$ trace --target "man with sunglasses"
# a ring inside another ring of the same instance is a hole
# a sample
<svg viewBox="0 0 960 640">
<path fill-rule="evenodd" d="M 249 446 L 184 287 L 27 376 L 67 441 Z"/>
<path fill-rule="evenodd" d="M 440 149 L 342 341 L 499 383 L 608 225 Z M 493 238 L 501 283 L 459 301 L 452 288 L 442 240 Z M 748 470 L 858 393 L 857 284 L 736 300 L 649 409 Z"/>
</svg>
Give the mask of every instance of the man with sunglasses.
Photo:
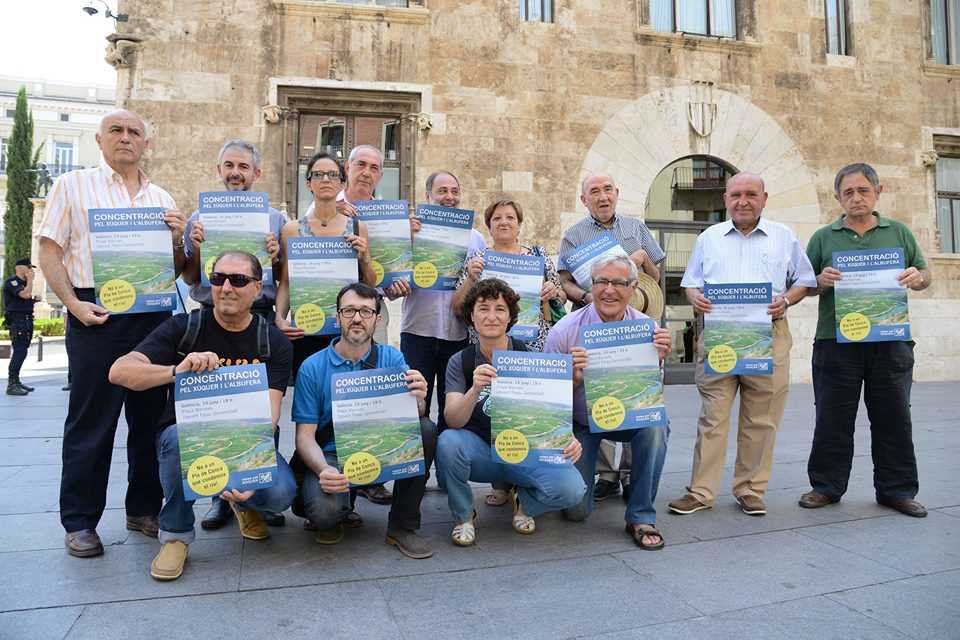
<svg viewBox="0 0 960 640">
<path fill-rule="evenodd" d="M 182 574 L 189 546 L 195 538 L 193 502 L 184 499 L 172 385 L 177 373 L 210 371 L 222 366 L 264 363 L 267 369 L 272 418 L 276 431 L 283 396 L 289 382 L 292 354 L 290 342 L 274 325 L 259 318 L 251 310 L 262 289 L 262 270 L 258 259 L 249 253 L 229 251 L 218 256 L 210 277 L 213 307 L 201 309 L 200 329 L 190 345 L 183 345 L 189 314 L 176 315 L 158 327 L 131 352 L 115 361 L 110 371 L 110 382 L 136 391 L 154 388 L 167 388 L 167 404 L 158 424 L 163 430 L 158 439 L 157 452 L 165 502 L 159 517 L 159 539 L 163 546 L 151 565 L 151 576 L 158 580 L 174 580 Z M 243 538 L 262 541 L 270 536 L 260 511 L 280 513 L 289 507 L 295 495 L 296 485 L 293 475 L 282 455 L 277 451 L 277 475 L 273 487 L 256 491 L 224 491 L 220 497 L 231 506 L 238 520 Z M 261 344 L 262 331 L 266 331 L 269 348 L 265 354 Z M 184 347 L 190 350 L 184 357 L 177 353 Z"/>
<path fill-rule="evenodd" d="M 351 510 L 350 488 L 347 478 L 339 470 L 332 417 L 331 378 L 333 374 L 374 368 L 399 367 L 407 370 L 406 379 L 411 394 L 417 399 L 424 447 L 425 469 L 429 469 L 436 448 L 436 437 L 432 424 L 426 417 L 426 381 L 418 371 L 409 368 L 400 352 L 391 346 L 374 343 L 373 336 L 383 300 L 377 290 L 362 283 L 354 283 L 342 288 L 337 297 L 337 310 L 342 334 L 328 346 L 305 360 L 297 375 L 292 415 L 297 431 L 293 466 L 302 477 L 298 498 L 302 503 L 304 515 L 316 526 L 315 541 L 320 544 L 332 545 L 342 541 L 344 522 Z M 420 526 L 420 507 L 426 483 L 426 475 L 394 481 L 386 542 L 397 547 L 404 555 L 417 559 L 429 558 L 433 553 L 426 541 L 416 533 Z"/>
<path fill-rule="evenodd" d="M 242 139 L 233 139 L 225 142 L 218 155 L 216 171 L 226 191 L 249 191 L 260 178 L 262 157 L 256 146 Z M 190 285 L 190 298 L 209 309 L 213 304 L 211 287 L 203 284 L 200 272 L 201 256 L 201 246 L 205 239 L 203 226 L 199 219 L 199 212 L 195 210 L 187 222 L 185 233 L 189 240 L 185 247 L 186 262 L 182 276 L 185 283 Z M 279 238 L 286 219 L 282 213 L 270 207 L 269 218 L 270 232 L 264 237 L 265 247 L 274 265 L 280 261 L 281 253 Z M 262 284 L 262 288 L 252 308 L 253 312 L 273 321 L 277 287 L 274 279 L 265 279 Z M 219 529 L 232 519 L 232 512 L 226 503 L 214 497 L 210 508 L 200 523 L 205 530 Z M 285 523 L 282 514 L 265 514 L 266 521 L 272 526 L 281 526 Z M 273 274 L 278 272 L 274 267 Z"/>
<path fill-rule="evenodd" d="M 586 325 L 648 318 L 628 304 L 639 276 L 636 263 L 625 255 L 600 257 L 591 266 L 591 302 L 561 319 L 551 330 L 544 347 L 544 353 L 563 353 L 573 355 L 573 433 L 582 445 L 582 454 L 576 465 L 588 490 L 580 504 L 564 511 L 565 517 L 575 521 L 585 520 L 591 513 L 594 505 L 593 488 L 599 448 L 604 439 L 628 443 L 632 451 L 630 470 L 632 481 L 625 514 L 626 530 L 637 546 L 648 551 L 664 548 L 664 538 L 656 527 L 656 511 L 654 505 L 667 447 L 669 426 L 652 427 L 606 433 L 591 433 L 588 425 L 587 408 L 583 379 L 589 356 L 580 341 L 580 329 Z M 661 360 L 670 352 L 671 342 L 669 331 L 659 326 L 655 331 L 653 341 Z"/>
</svg>

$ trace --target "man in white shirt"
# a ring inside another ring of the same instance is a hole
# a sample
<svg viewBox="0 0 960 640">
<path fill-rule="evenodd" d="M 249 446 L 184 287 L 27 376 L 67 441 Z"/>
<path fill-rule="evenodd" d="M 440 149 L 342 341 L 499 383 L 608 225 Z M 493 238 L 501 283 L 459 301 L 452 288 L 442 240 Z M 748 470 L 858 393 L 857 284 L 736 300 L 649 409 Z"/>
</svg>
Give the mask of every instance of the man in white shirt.
<svg viewBox="0 0 960 640">
<path fill-rule="evenodd" d="M 713 506 L 722 479 L 731 407 L 739 388 L 740 398 L 737 457 L 735 465 L 732 492 L 744 513 L 755 516 L 766 515 L 763 499 L 770 477 L 776 431 L 782 418 L 789 387 L 789 353 L 792 341 L 786 316 L 789 307 L 799 302 L 818 286 L 811 264 L 796 236 L 788 227 L 760 217 L 767 199 L 762 178 L 742 172 L 729 179 L 724 197 L 729 220 L 706 229 L 698 238 L 681 284 L 697 314 L 709 314 L 713 307 L 703 293 L 704 284 L 771 282 L 774 302 L 767 309 L 773 321 L 773 375 L 707 375 L 704 370 L 704 351 L 702 337 L 699 343 L 695 377 L 702 402 L 690 484 L 687 494 L 668 505 L 673 514 L 690 514 Z"/>
</svg>

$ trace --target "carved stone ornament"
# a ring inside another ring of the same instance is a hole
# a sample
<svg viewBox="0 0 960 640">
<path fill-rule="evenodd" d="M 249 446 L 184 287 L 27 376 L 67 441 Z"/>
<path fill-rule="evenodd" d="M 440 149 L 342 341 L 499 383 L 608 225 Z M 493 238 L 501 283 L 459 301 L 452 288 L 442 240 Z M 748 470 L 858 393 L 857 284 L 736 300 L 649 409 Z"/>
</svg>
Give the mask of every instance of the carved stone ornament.
<svg viewBox="0 0 960 640">
<path fill-rule="evenodd" d="M 110 40 L 105 50 L 104 60 L 113 67 L 117 69 L 129 68 L 132 63 L 130 56 L 134 52 L 140 49 L 139 39 L 134 38 L 128 39 L 121 37 Z"/>
<path fill-rule="evenodd" d="M 920 162 L 923 167 L 928 167 L 935 166 L 939 157 L 939 156 L 936 150 L 928 150 L 920 152 Z"/>
<path fill-rule="evenodd" d="M 278 105 L 266 105 L 261 108 L 266 123 L 275 124 L 279 122 L 283 111 L 283 108 Z"/>
<path fill-rule="evenodd" d="M 717 116 L 717 106 L 713 98 L 713 82 L 696 81 L 691 84 L 687 112 L 689 124 L 699 137 L 705 138 L 710 136 Z"/>
<path fill-rule="evenodd" d="M 426 131 L 432 129 L 433 124 L 431 115 L 427 113 L 423 112 L 418 112 L 420 113 L 414 114 L 414 116 L 418 130 L 422 131 Z"/>
</svg>

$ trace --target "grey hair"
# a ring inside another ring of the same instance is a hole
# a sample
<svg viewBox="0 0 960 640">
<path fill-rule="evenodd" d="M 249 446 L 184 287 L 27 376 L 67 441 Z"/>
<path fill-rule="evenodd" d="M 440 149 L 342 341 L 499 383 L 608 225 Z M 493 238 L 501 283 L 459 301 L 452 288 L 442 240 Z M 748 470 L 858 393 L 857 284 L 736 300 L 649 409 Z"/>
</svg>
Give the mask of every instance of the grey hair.
<svg viewBox="0 0 960 640">
<path fill-rule="evenodd" d="M 352 163 L 355 159 L 359 152 L 367 150 L 375 152 L 379 157 L 381 166 L 382 168 L 384 157 L 382 151 L 376 147 L 366 144 L 354 146 L 349 155 L 347 163 Z"/>
<path fill-rule="evenodd" d="M 242 150 L 250 154 L 253 160 L 254 168 L 259 169 L 261 165 L 262 159 L 261 153 L 255 145 L 247 141 L 240 139 L 231 139 L 224 143 L 219 152 L 217 162 L 218 166 L 222 163 L 223 157 L 228 150 L 233 149 L 237 149 Z"/>
<path fill-rule="evenodd" d="M 430 174 L 427 179 L 425 185 L 427 194 L 433 193 L 432 192 L 433 185 L 437 177 L 444 175 L 448 175 L 454 179 L 458 187 L 460 187 L 460 181 L 454 174 L 449 171 L 445 170 L 439 170 Z"/>
<path fill-rule="evenodd" d="M 872 184 L 875 189 L 880 188 L 880 180 L 876 171 L 871 165 L 864 163 L 855 163 L 844 166 L 837 172 L 834 183 L 835 194 L 840 195 L 840 186 L 844 178 L 850 175 L 861 174 Z"/>
<path fill-rule="evenodd" d="M 585 185 L 587 181 L 594 177 L 599 176 L 605 176 L 610 179 L 611 184 L 613 184 L 616 188 L 616 183 L 612 176 L 605 172 L 591 172 L 584 177 L 581 182 L 581 194 L 585 194 Z"/>
<path fill-rule="evenodd" d="M 762 193 L 766 191 L 765 182 L 762 177 L 756 174 L 751 173 L 747 172 L 739 172 L 726 179 L 725 185 L 725 191 L 729 189 L 729 185 L 735 178 L 740 177 L 748 177 L 757 179 L 760 183 Z"/>
<path fill-rule="evenodd" d="M 591 279 L 602 269 L 610 265 L 623 265 L 627 267 L 629 271 L 629 280 L 633 282 L 638 281 L 638 270 L 634 262 L 628 256 L 619 254 L 605 255 L 598 258 L 591 264 Z"/>
</svg>

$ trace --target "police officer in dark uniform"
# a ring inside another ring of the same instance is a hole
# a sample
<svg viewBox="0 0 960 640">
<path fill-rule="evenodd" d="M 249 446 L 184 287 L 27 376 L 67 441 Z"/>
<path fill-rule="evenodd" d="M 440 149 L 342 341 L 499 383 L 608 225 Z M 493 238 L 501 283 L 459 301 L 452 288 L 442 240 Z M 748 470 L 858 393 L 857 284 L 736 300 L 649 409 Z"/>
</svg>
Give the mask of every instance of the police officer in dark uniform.
<svg viewBox="0 0 960 640">
<path fill-rule="evenodd" d="M 15 274 L 4 281 L 3 291 L 6 326 L 9 332 L 12 346 L 12 354 L 8 372 L 8 385 L 6 391 L 7 395 L 24 396 L 35 389 L 25 385 L 19 379 L 20 370 L 26 358 L 33 332 L 33 311 L 35 300 L 31 293 L 35 268 L 28 259 L 20 259 L 15 264 Z"/>
</svg>

